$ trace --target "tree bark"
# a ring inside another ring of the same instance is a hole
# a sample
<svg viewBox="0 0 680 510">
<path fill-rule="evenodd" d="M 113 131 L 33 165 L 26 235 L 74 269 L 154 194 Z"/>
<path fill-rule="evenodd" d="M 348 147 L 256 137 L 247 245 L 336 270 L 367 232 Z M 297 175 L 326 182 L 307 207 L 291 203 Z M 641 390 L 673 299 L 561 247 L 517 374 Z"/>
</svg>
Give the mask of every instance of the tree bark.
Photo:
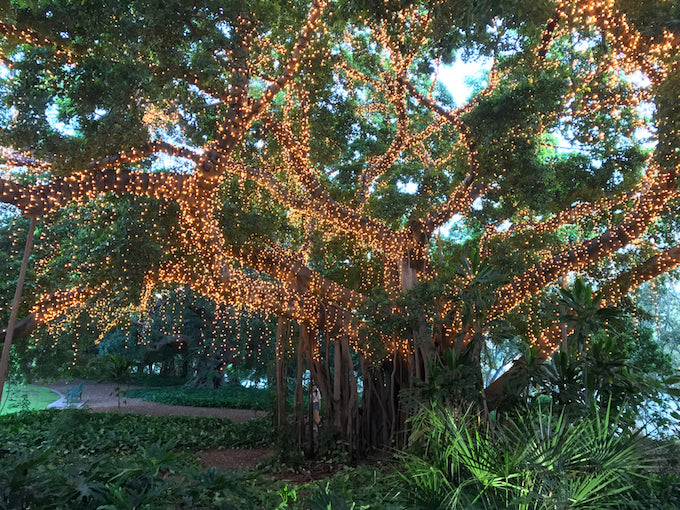
<svg viewBox="0 0 680 510">
<path fill-rule="evenodd" d="M 286 423 L 287 389 L 287 370 L 288 366 L 287 359 L 288 335 L 288 321 L 284 318 L 280 316 L 278 319 L 276 337 L 276 422 L 278 427 L 282 426 Z"/>
<path fill-rule="evenodd" d="M 8 371 L 9 356 L 14 334 L 15 323 L 17 319 L 25 275 L 33 242 L 33 237 L 37 222 L 37 217 L 32 217 L 30 223 L 24 252 L 16 288 L 9 320 L 6 330 L 5 338 L 2 353 L 0 360 L 0 401 L 1 401 L 5 382 L 7 377 Z"/>
</svg>

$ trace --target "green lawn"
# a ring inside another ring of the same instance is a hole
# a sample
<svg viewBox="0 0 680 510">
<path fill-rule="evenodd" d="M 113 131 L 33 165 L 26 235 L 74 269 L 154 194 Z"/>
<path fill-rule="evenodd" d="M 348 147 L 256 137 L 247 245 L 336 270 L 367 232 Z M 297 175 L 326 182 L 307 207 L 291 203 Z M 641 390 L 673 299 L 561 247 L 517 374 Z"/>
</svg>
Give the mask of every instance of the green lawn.
<svg viewBox="0 0 680 510">
<path fill-rule="evenodd" d="M 59 394 L 45 388 L 31 385 L 27 385 L 5 384 L 2 397 L 2 401 L 0 404 L 0 415 L 14 413 L 23 410 L 38 410 L 45 409 L 47 405 L 59 399 Z"/>
</svg>

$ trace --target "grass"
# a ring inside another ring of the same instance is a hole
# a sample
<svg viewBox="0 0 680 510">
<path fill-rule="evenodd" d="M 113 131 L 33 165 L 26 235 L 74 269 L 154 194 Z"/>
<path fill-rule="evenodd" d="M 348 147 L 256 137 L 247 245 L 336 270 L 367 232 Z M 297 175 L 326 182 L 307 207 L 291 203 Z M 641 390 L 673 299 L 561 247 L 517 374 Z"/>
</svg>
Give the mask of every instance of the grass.
<svg viewBox="0 0 680 510">
<path fill-rule="evenodd" d="M 15 413 L 24 410 L 41 410 L 46 408 L 50 404 L 59 398 L 58 394 L 48 389 L 37 386 L 27 385 L 5 384 L 3 392 L 2 401 L 0 404 L 0 415 Z"/>
</svg>

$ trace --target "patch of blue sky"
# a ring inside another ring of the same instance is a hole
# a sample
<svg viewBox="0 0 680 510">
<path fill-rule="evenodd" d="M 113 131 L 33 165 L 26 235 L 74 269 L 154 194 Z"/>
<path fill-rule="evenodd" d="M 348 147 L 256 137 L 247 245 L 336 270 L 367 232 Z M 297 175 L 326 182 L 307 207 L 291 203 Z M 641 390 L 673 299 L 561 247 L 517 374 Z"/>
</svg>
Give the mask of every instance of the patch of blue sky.
<svg viewBox="0 0 680 510">
<path fill-rule="evenodd" d="M 412 181 L 405 182 L 403 181 L 397 181 L 397 188 L 400 192 L 408 194 L 415 194 L 418 189 L 418 184 Z"/>
<path fill-rule="evenodd" d="M 204 91 L 195 85 L 189 84 L 187 89 L 196 95 L 201 97 L 205 101 L 207 105 L 215 105 L 220 103 L 221 99 L 214 97 L 208 93 Z"/>
<path fill-rule="evenodd" d="M 150 168 L 152 172 L 162 172 L 170 170 L 176 173 L 184 173 L 186 174 L 193 173 L 195 167 L 194 163 L 185 159 L 162 153 L 157 153 L 154 157 Z"/>
<path fill-rule="evenodd" d="M 446 87 L 452 96 L 457 107 L 465 105 L 471 98 L 473 91 L 472 83 L 477 80 L 486 78 L 492 67 L 493 63 L 493 59 L 489 57 L 479 56 L 479 57 L 465 61 L 458 58 L 450 65 L 439 65 L 436 71 L 438 78 Z"/>
<path fill-rule="evenodd" d="M 76 119 L 72 119 L 67 122 L 65 122 L 58 120 L 58 105 L 55 103 L 50 104 L 45 111 L 46 118 L 51 127 L 62 135 L 71 137 L 76 136 L 79 128 L 79 125 Z"/>
<path fill-rule="evenodd" d="M 11 218 L 18 217 L 20 214 L 20 210 L 16 206 L 4 203 L 0 203 L 0 221 L 5 221 Z"/>
</svg>

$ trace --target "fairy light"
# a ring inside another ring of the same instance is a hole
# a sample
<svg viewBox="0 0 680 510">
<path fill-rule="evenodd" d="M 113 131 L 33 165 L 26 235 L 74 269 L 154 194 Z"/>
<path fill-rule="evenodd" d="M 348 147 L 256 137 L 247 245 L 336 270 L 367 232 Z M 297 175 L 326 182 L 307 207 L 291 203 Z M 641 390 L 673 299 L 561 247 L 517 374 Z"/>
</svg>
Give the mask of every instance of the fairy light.
<svg viewBox="0 0 680 510">
<path fill-rule="evenodd" d="M 612 50 L 597 63 L 584 49 L 559 112 L 542 113 L 533 125 L 494 142 L 501 148 L 493 160 L 499 168 L 489 171 L 481 166 L 478 143 L 464 116 L 516 77 L 493 68 L 487 87 L 463 108 L 445 109 L 432 98 L 433 82 L 424 93 L 412 81 L 416 60 L 431 35 L 431 14 L 414 8 L 397 12 L 392 19 L 378 26 L 357 27 L 375 43 L 382 70 L 370 77 L 348 62 L 341 62 L 332 70 L 343 87 L 368 93 L 372 101 L 355 112 L 369 120 L 375 115 L 394 124 L 392 137 L 383 153 L 361 162 L 363 170 L 356 183 L 357 195 L 349 200 L 336 199 L 325 186 L 326 169 L 312 160 L 310 120 L 314 114 L 313 94 L 305 86 L 314 84 L 305 62 L 330 62 L 332 51 L 321 44 L 326 28 L 321 20 L 327 2 L 313 1 L 298 37 L 286 45 L 258 36 L 249 24 L 234 28 L 242 44 L 215 57 L 230 64 L 227 74 L 233 85 L 223 91 L 207 78 L 187 71 L 181 78 L 215 99 L 217 137 L 195 151 L 158 141 L 96 161 L 79 172 L 32 186 L 15 183 L 11 171 L 0 177 L 0 200 L 18 207 L 24 214 L 46 216 L 71 203 L 94 201 L 109 193 L 149 197 L 179 204 L 179 226 L 174 235 L 170 261 L 146 275 L 141 303 L 135 312 L 149 308 L 160 285 L 186 285 L 241 315 L 264 311 L 324 332 L 345 327 L 351 346 L 370 359 L 378 354 L 359 340 L 358 326 L 347 326 L 365 298 L 362 293 L 380 284 L 394 297 L 414 283 L 437 275 L 430 261 L 430 241 L 435 231 L 457 214 L 469 215 L 475 199 L 494 192 L 506 193 L 502 164 L 511 152 L 561 122 L 575 122 L 596 112 L 616 116 L 647 101 L 671 71 L 667 56 L 678 43 L 670 32 L 648 39 L 635 30 L 612 0 L 558 1 L 533 57 L 546 70 L 562 64 L 551 53 L 552 47 L 582 33 L 598 34 Z M 638 185 L 630 192 L 576 205 L 551 217 L 538 219 L 533 211 L 516 211 L 512 227 L 502 232 L 488 224 L 480 244 L 486 254 L 496 242 L 520 243 L 524 262 L 533 265 L 498 290 L 491 318 L 501 317 L 546 288 L 559 276 L 580 271 L 594 262 L 607 259 L 642 236 L 676 192 L 674 183 L 680 169 L 669 154 L 650 162 Z M 369 215 L 369 200 L 383 184 L 393 167 L 403 161 L 416 162 L 431 171 L 455 163 L 467 173 L 439 206 L 416 212 L 415 219 L 398 230 Z M 259 203 L 272 199 L 287 210 L 290 220 L 305 232 L 302 247 L 263 246 L 257 238 L 241 247 L 232 247 L 217 218 L 222 193 L 232 178 L 238 177 L 241 197 L 253 181 L 261 191 L 252 200 Z M 366 263 L 357 292 L 348 285 L 348 270 L 332 280 L 308 266 L 316 233 L 325 241 L 346 238 L 356 259 L 380 258 L 381 264 Z M 40 298 L 34 311 L 37 322 L 55 321 L 104 290 L 75 290 Z M 534 249 L 541 236 L 594 217 L 605 229 L 593 238 L 581 238 L 575 245 L 555 244 Z M 628 275 L 630 287 L 679 265 L 680 253 L 674 248 L 658 254 Z M 143 121 L 153 139 L 178 118 L 171 105 L 153 105 L 134 97 L 144 112 Z M 158 153 L 187 160 L 193 169 L 186 173 L 132 171 L 120 168 L 143 164 Z M 48 174 L 51 164 L 33 157 L 32 153 L 1 149 L 4 166 Z M 282 150 L 269 162 L 265 151 L 250 157 L 242 142 L 255 130 L 265 143 L 275 140 Z M 251 346 L 253 332 L 224 329 L 201 347 L 213 358 L 233 333 Z M 53 44 L 30 32 L 0 22 L 0 34 L 33 46 Z M 410 357 L 415 347 L 406 330 L 397 338 L 383 337 L 384 351 Z M 439 315 L 453 318 L 443 326 L 444 336 L 453 337 L 462 329 L 461 311 L 444 302 Z M 622 86 L 623 77 L 639 70 L 652 82 L 648 91 Z M 121 316 L 98 304 L 105 328 L 122 321 Z M 532 338 L 547 353 L 559 343 L 547 333 Z M 595 148 L 608 134 L 599 126 L 594 126 L 586 143 Z M 347 28 L 343 43 L 360 49 L 356 30 Z M 618 206 L 625 212 L 617 226 L 603 216 Z M 429 146 L 450 136 L 450 149 L 432 154 Z M 317 335 L 312 335 L 311 355 L 316 362 L 322 358 Z M 39 262 L 37 271 L 48 271 L 49 259 Z M 215 312 L 213 328 L 227 315 Z M 173 324 L 168 334 L 179 334 L 182 326 Z M 261 344 L 249 355 L 261 357 Z M 257 81 L 261 94 L 248 90 Z M 56 49 L 57 54 L 70 58 L 65 50 Z M 421 117 L 409 117 L 419 107 Z M 156 68 L 159 76 L 171 72 Z M 671 126 L 669 136 L 678 136 Z M 597 86 L 610 88 L 605 94 Z"/>
</svg>

